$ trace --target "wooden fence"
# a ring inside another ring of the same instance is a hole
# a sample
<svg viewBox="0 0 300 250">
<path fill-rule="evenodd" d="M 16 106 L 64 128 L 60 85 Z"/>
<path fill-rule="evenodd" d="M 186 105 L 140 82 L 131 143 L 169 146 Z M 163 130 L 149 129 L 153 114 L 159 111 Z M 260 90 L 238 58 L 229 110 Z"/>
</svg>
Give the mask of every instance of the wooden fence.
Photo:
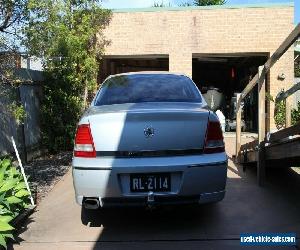
<svg viewBox="0 0 300 250">
<path fill-rule="evenodd" d="M 42 85 L 40 84 L 42 80 L 41 72 L 38 72 L 24 69 L 19 71 L 18 73 L 23 82 L 20 86 L 16 88 L 11 86 L 9 83 L 0 83 L 0 150 L 0 157 L 14 153 L 11 140 L 11 136 L 13 136 L 22 156 L 23 160 L 27 161 L 27 156 L 30 160 L 34 153 L 38 153 L 41 139 L 40 128 L 40 103 L 42 96 Z M 10 110 L 13 103 L 19 103 L 23 105 L 26 115 L 23 123 L 18 123 Z"/>
</svg>

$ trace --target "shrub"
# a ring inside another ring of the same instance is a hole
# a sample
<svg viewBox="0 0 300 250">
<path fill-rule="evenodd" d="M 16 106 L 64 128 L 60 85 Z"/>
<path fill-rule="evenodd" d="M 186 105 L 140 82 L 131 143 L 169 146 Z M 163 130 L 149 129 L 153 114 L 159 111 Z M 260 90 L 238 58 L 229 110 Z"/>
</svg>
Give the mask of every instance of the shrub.
<svg viewBox="0 0 300 250">
<path fill-rule="evenodd" d="M 291 117 L 292 115 L 292 125 L 294 125 L 299 122 L 300 122 L 300 102 L 298 102 L 297 108 L 292 110 Z"/>
<path fill-rule="evenodd" d="M 287 101 L 283 100 L 279 102 L 276 102 L 273 97 L 270 93 L 266 93 L 266 100 L 270 101 L 275 103 L 274 116 L 275 124 L 277 128 L 278 129 L 285 128 L 286 124 L 286 102 Z M 299 122 L 300 122 L 300 102 L 298 102 L 297 108 L 291 110 L 291 121 L 292 125 L 294 125 Z"/>
<path fill-rule="evenodd" d="M 284 101 L 280 101 L 282 102 L 275 103 L 274 118 L 277 129 L 280 129 L 285 127 L 286 119 L 286 102 Z"/>
<path fill-rule="evenodd" d="M 281 102 L 275 104 L 275 109 L 274 114 L 275 112 L 274 118 L 277 129 L 285 128 L 285 124 L 286 106 L 285 101 L 281 101 Z M 300 122 L 300 102 L 298 102 L 298 106 L 296 109 L 292 109 L 291 112 L 291 121 L 292 125 L 294 125 L 299 122 Z"/>
<path fill-rule="evenodd" d="M 295 77 L 300 77 L 300 63 L 296 64 L 295 65 Z"/>
<path fill-rule="evenodd" d="M 19 170 L 15 167 L 9 159 L 0 160 L 0 245 L 6 248 L 7 247 L 6 243 L 7 239 L 14 239 L 12 234 L 14 229 L 11 225 L 11 221 L 17 217 L 29 204 L 29 193 L 26 189 L 26 186 L 22 175 Z"/>
<path fill-rule="evenodd" d="M 92 93 L 96 90 L 97 84 L 97 78 L 101 59 L 104 53 L 104 49 L 110 43 L 105 38 L 102 32 L 109 23 L 111 16 L 111 11 L 107 10 L 101 8 L 101 0 L 90 0 L 70 1 L 58 0 L 56 1 L 32 1 L 29 5 L 29 22 L 25 29 L 24 44 L 27 49 L 29 54 L 44 58 L 44 65 L 45 81 L 43 85 L 44 97 L 46 97 L 42 100 L 41 117 L 42 141 L 45 147 L 51 152 L 55 152 L 61 150 L 71 150 L 73 147 L 73 140 L 76 128 L 79 118 L 88 104 L 88 92 Z"/>
</svg>

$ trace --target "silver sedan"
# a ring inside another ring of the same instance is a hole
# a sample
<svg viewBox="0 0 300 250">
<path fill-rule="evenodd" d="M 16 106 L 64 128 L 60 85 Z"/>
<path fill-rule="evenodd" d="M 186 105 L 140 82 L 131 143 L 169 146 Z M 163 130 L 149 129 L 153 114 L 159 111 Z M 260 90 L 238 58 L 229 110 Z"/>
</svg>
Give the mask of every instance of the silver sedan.
<svg viewBox="0 0 300 250">
<path fill-rule="evenodd" d="M 227 174 L 227 158 L 224 145 L 222 132 L 217 116 L 207 108 L 207 104 L 193 81 L 187 76 L 165 72 L 141 72 L 115 75 L 107 78 L 96 95 L 91 105 L 79 121 L 75 139 L 73 163 L 73 181 L 77 203 L 88 209 L 94 209 L 107 206 L 151 206 L 169 204 L 204 203 L 220 201 L 224 198 Z"/>
</svg>

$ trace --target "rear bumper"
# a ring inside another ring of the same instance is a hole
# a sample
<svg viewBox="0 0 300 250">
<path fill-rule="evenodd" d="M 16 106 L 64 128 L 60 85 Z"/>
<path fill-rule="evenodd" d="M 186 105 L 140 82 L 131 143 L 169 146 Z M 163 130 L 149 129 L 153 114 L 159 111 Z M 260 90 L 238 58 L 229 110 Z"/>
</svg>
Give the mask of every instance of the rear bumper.
<svg viewBox="0 0 300 250">
<path fill-rule="evenodd" d="M 139 206 L 165 204 L 179 204 L 216 202 L 224 199 L 227 174 L 227 157 L 225 153 L 217 153 L 219 154 L 192 156 L 168 157 L 136 158 L 130 159 L 91 159 L 73 158 L 73 181 L 77 203 L 81 205 L 85 197 L 91 197 L 99 199 L 101 206 Z M 167 172 L 171 173 L 172 185 L 170 192 L 165 192 L 161 193 L 157 192 L 153 193 L 153 198 L 149 203 L 149 193 L 131 193 L 129 187 L 129 176 L 133 173 L 159 173 L 163 173 Z"/>
<path fill-rule="evenodd" d="M 149 202 L 147 198 L 142 196 L 140 197 L 124 197 L 110 198 L 106 198 L 96 197 L 99 199 L 101 207 L 139 207 L 167 205 L 172 205 L 195 204 L 202 204 L 216 202 L 221 201 L 225 196 L 225 189 L 224 191 L 209 193 L 204 193 L 200 195 L 194 196 L 189 196 L 167 195 L 154 195 L 153 201 Z M 78 204 L 81 200 L 81 197 L 77 197 L 79 198 Z"/>
</svg>

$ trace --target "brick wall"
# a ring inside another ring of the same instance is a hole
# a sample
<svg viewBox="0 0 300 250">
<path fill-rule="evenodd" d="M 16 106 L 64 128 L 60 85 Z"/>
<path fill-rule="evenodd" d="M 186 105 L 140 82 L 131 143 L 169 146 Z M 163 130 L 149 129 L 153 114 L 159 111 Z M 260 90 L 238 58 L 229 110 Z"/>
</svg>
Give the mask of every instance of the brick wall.
<svg viewBox="0 0 300 250">
<path fill-rule="evenodd" d="M 294 8 L 290 5 L 276 6 L 263 7 L 225 8 L 225 6 L 218 8 L 189 8 L 177 10 L 173 9 L 154 11 L 148 10 L 142 11 L 120 12 L 114 12 L 112 20 L 109 26 L 104 33 L 107 38 L 111 40 L 111 44 L 106 50 L 106 55 L 136 55 L 169 54 L 169 70 L 172 72 L 182 72 L 192 77 L 192 53 L 240 53 L 259 52 L 270 53 L 274 52 L 287 35 L 290 33 L 294 26 Z M 289 50 L 275 66 L 270 72 L 270 80 L 268 81 L 267 90 L 274 96 L 283 88 L 288 88 L 293 82 L 293 50 Z M 267 128 L 271 129 L 275 128 L 273 117 L 274 109 L 273 103 L 268 103 L 269 107 L 267 117 Z M 281 73 L 286 74 L 286 79 L 281 81 L 276 78 Z"/>
</svg>

